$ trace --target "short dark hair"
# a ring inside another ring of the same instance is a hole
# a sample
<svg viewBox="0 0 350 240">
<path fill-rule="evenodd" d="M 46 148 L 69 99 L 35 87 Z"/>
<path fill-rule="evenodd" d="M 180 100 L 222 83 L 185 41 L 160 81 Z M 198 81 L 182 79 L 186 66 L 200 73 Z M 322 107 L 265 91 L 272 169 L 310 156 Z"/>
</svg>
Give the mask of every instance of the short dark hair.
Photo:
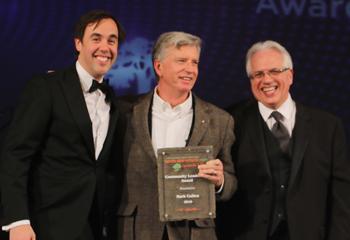
<svg viewBox="0 0 350 240">
<path fill-rule="evenodd" d="M 101 20 L 106 19 L 112 19 L 116 24 L 118 28 L 118 44 L 119 44 L 124 41 L 125 37 L 125 32 L 122 26 L 119 22 L 113 15 L 106 11 L 102 10 L 92 10 L 81 16 L 75 26 L 74 37 L 74 38 L 78 39 L 82 41 L 86 27 L 90 24 L 94 23 L 99 24 Z"/>
</svg>

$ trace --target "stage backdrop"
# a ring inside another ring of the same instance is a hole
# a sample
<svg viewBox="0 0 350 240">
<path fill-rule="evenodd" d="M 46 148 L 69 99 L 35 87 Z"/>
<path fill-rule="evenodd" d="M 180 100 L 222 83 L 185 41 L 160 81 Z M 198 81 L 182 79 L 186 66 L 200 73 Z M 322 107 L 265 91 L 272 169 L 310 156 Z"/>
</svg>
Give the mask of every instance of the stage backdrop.
<svg viewBox="0 0 350 240">
<path fill-rule="evenodd" d="M 151 48 L 154 41 L 164 31 L 185 31 L 200 36 L 204 41 L 200 64 L 200 73 L 195 92 L 201 97 L 220 106 L 225 107 L 251 97 L 248 78 L 246 77 L 244 63 L 246 50 L 256 41 L 272 39 L 280 42 L 289 50 L 294 61 L 295 77 L 292 92 L 294 98 L 306 104 L 318 107 L 334 113 L 342 118 L 349 134 L 350 127 L 349 98 L 350 82 L 350 0 L 175 0 L 59 0 L 0 0 L 0 10 L 1 80 L 2 80 L 0 108 L 1 116 L 5 117 L 12 109 L 25 82 L 34 74 L 61 68 L 74 63 L 75 59 L 72 36 L 73 26 L 79 16 L 86 11 L 97 8 L 107 10 L 115 14 L 125 27 L 127 34 L 126 42 L 121 46 L 118 61 L 108 75 L 118 95 L 142 93 L 154 88 L 155 80 L 150 59 Z"/>
</svg>

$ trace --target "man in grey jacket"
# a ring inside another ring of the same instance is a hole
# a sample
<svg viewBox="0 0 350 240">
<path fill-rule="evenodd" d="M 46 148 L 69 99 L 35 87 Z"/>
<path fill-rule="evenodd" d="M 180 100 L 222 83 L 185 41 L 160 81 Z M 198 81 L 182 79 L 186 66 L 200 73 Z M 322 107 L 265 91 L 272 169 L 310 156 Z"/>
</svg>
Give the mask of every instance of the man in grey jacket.
<svg viewBox="0 0 350 240">
<path fill-rule="evenodd" d="M 213 154 L 214 159 L 200 166 L 198 175 L 215 184 L 217 200 L 226 200 L 230 198 L 236 189 L 236 180 L 231 159 L 230 150 L 234 140 L 233 129 L 233 120 L 231 116 L 222 110 L 198 98 L 191 91 L 197 79 L 201 40 L 196 36 L 181 32 L 168 32 L 161 35 L 156 42 L 153 51 L 153 64 L 158 80 L 155 90 L 141 97 L 125 115 L 129 116 L 124 149 L 125 159 L 124 165 L 126 174 L 124 180 L 124 184 L 121 204 L 118 211 L 118 239 L 155 240 L 174 239 L 189 240 L 216 239 L 214 219 L 200 219 L 192 221 L 187 220 L 167 222 L 160 222 L 159 217 L 159 212 L 157 176 L 157 149 L 167 147 L 203 146 L 212 145 L 214 149 Z"/>
</svg>

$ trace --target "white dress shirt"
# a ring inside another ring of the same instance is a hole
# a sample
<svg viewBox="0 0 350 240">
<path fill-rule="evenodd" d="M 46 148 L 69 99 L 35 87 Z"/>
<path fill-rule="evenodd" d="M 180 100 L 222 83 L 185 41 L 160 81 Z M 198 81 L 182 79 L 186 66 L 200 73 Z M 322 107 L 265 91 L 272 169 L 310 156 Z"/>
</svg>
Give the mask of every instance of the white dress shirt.
<svg viewBox="0 0 350 240">
<path fill-rule="evenodd" d="M 109 116 L 110 109 L 110 105 L 105 102 L 105 94 L 99 89 L 91 93 L 88 92 L 92 84 L 94 78 L 76 61 L 76 68 L 80 81 L 84 97 L 92 124 L 93 138 L 95 150 L 95 155 L 96 161 L 102 149 L 105 139 L 107 135 L 110 115 Z M 2 227 L 2 230 L 8 231 L 12 228 L 22 225 L 30 224 L 30 220 L 21 220 L 12 223 L 8 225 Z"/>
<path fill-rule="evenodd" d="M 157 88 L 155 88 L 153 97 L 152 114 L 152 143 L 155 154 L 157 157 L 157 150 L 160 148 L 173 147 L 185 147 L 187 143 L 192 124 L 193 118 L 193 107 L 192 96 L 191 92 L 186 100 L 182 103 L 174 107 L 173 107 L 168 103 L 161 99 L 157 93 Z M 224 184 L 224 179 L 222 184 L 216 193 L 220 193 L 222 191 Z"/>
<path fill-rule="evenodd" d="M 258 102 L 259 112 L 269 128 L 271 130 L 273 126 L 276 121 L 273 117 L 270 117 L 273 111 L 277 111 L 282 114 L 283 118 L 282 123 L 287 129 L 290 137 L 292 137 L 292 133 L 294 128 L 295 123 L 296 109 L 296 105 L 289 93 L 287 100 L 277 109 L 272 109 L 267 107 L 260 102 Z"/>
<path fill-rule="evenodd" d="M 152 112 L 152 144 L 157 157 L 157 151 L 159 148 L 172 147 L 186 147 L 192 123 L 193 115 L 192 98 L 192 94 L 190 93 L 187 99 L 182 103 L 174 107 L 173 107 L 167 102 L 160 98 L 157 92 L 157 87 L 154 91 L 153 99 Z"/>
<path fill-rule="evenodd" d="M 76 65 L 78 74 L 81 84 L 84 96 L 88 111 L 92 124 L 92 130 L 95 149 L 95 158 L 97 159 L 103 147 L 104 142 L 107 135 L 109 123 L 110 113 L 109 115 L 110 110 L 110 106 L 105 100 L 105 94 L 99 89 L 89 94 L 89 90 L 92 84 L 94 78 L 80 65 L 77 60 Z"/>
</svg>

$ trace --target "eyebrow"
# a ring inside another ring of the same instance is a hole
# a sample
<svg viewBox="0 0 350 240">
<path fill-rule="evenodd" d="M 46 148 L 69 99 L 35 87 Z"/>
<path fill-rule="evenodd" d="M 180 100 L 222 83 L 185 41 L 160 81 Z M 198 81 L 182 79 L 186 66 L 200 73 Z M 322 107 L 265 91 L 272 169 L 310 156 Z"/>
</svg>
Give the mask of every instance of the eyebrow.
<svg viewBox="0 0 350 240">
<path fill-rule="evenodd" d="M 91 38 L 94 37 L 100 37 L 103 35 L 99 33 L 94 32 L 96 33 L 92 33 L 90 36 Z M 112 34 L 107 37 L 109 38 L 113 38 L 118 39 L 118 36 L 116 34 Z"/>
<path fill-rule="evenodd" d="M 108 36 L 110 37 L 108 38 L 114 38 L 118 39 L 119 38 L 116 34 L 112 34 Z"/>
</svg>

